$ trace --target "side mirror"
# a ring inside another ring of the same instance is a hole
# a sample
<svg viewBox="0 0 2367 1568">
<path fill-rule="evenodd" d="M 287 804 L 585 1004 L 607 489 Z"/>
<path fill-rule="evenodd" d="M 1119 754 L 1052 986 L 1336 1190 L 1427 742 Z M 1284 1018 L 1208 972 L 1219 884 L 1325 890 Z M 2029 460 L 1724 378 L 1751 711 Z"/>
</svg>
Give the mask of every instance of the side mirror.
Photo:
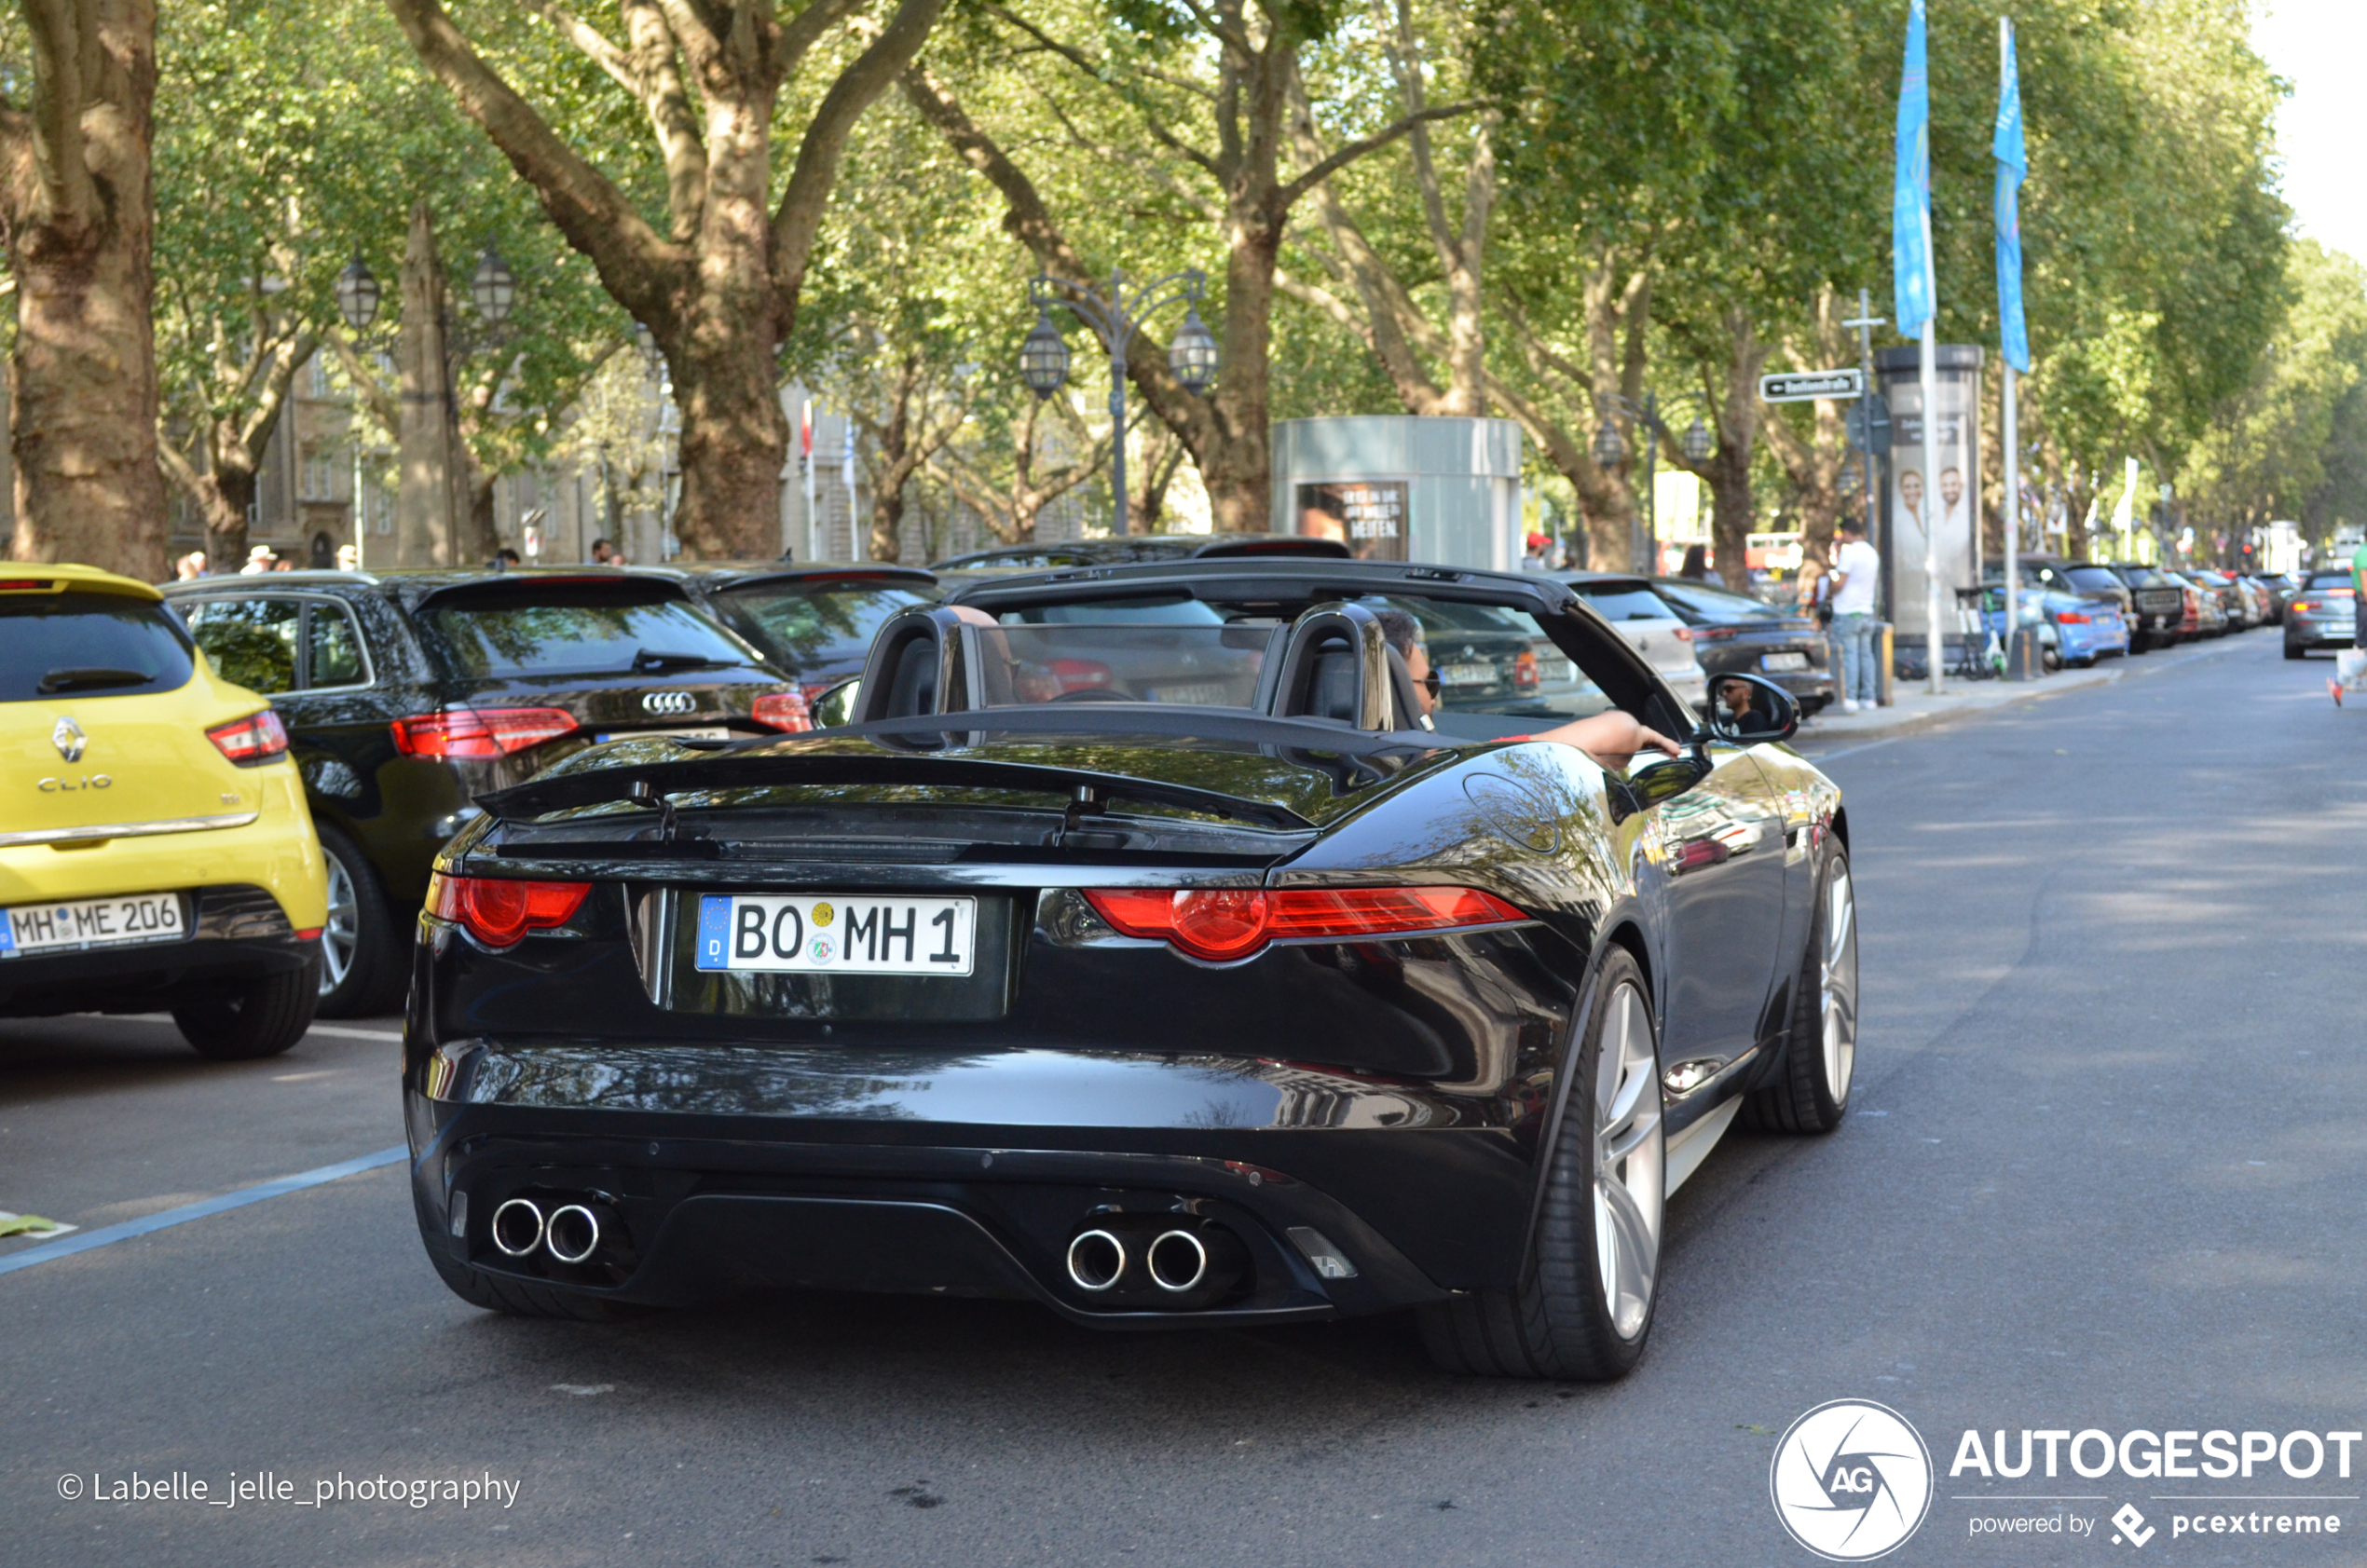
<svg viewBox="0 0 2367 1568">
<path fill-rule="evenodd" d="M 1709 737 L 1741 745 L 1783 742 L 1797 734 L 1800 720 L 1798 702 L 1786 689 L 1758 675 L 1723 674 L 1711 676 L 1708 682 L 1706 731 Z"/>
<path fill-rule="evenodd" d="M 834 728 L 852 722 L 855 704 L 859 698 L 861 682 L 859 677 L 852 677 L 828 689 L 812 704 L 812 723 L 815 729 Z"/>
<path fill-rule="evenodd" d="M 1608 796 L 1614 823 L 1631 815 L 1658 807 L 1695 787 L 1711 773 L 1713 764 L 1698 748 L 1690 747 L 1674 758 L 1655 753 L 1638 754 L 1637 765 L 1623 780 L 1615 776 L 1609 780 Z"/>
</svg>

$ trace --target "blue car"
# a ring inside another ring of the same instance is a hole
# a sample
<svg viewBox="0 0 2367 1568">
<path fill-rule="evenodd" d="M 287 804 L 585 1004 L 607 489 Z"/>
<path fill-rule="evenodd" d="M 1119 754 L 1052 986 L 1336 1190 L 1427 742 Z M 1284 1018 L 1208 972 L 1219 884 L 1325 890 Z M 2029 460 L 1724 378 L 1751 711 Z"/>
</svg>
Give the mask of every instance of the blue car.
<svg viewBox="0 0 2367 1568">
<path fill-rule="evenodd" d="M 2129 650 L 2129 630 L 2123 613 L 2112 603 L 2049 590 L 2027 588 L 2020 591 L 2019 620 L 2039 626 L 2045 661 L 2053 668 L 2067 664 L 2089 666 L 2104 656 L 2125 656 Z M 1983 623 L 1988 632 L 2004 635 L 2004 589 L 1996 585 L 1983 593 Z"/>
</svg>

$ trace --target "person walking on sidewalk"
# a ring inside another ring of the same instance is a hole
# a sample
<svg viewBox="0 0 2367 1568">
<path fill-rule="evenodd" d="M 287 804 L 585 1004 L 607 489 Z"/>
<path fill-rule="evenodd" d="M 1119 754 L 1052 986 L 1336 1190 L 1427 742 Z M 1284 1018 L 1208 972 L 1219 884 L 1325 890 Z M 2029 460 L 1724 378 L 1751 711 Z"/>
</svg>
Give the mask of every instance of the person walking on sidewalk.
<svg viewBox="0 0 2367 1568">
<path fill-rule="evenodd" d="M 1842 543 L 1836 553 L 1832 577 L 1832 639 L 1840 675 L 1840 707 L 1846 714 L 1875 702 L 1879 687 L 1875 648 L 1876 590 L 1881 571 L 1880 552 L 1866 539 L 1863 520 L 1849 517 L 1839 525 Z"/>
</svg>

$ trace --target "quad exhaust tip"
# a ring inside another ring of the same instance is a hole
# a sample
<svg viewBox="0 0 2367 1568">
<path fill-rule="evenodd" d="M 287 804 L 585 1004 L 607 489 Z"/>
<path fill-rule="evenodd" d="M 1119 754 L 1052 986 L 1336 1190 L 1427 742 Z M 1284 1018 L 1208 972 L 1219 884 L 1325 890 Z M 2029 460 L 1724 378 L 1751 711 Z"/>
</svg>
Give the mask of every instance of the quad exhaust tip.
<svg viewBox="0 0 2367 1568">
<path fill-rule="evenodd" d="M 563 1264 L 579 1264 L 590 1259 L 598 1248 L 601 1237 L 601 1226 L 597 1215 L 584 1205 L 571 1204 L 559 1208 L 552 1213 L 544 1227 L 544 1244 L 551 1257 Z"/>
<path fill-rule="evenodd" d="M 526 1198 L 512 1198 L 496 1208 L 490 1223 L 490 1234 L 496 1248 L 508 1257 L 522 1258 L 531 1254 L 545 1237 L 545 1220 L 539 1206 Z"/>
<path fill-rule="evenodd" d="M 1162 1289 L 1175 1294 L 1194 1290 L 1208 1277 L 1211 1261 L 1207 1248 L 1197 1234 L 1181 1229 L 1165 1232 L 1152 1241 L 1144 1258 L 1152 1280 Z"/>
<path fill-rule="evenodd" d="M 1077 1234 L 1069 1245 L 1065 1261 L 1069 1276 L 1079 1288 L 1090 1292 L 1107 1291 L 1117 1284 L 1126 1272 L 1128 1258 L 1124 1243 L 1108 1230 L 1091 1229 Z"/>
</svg>

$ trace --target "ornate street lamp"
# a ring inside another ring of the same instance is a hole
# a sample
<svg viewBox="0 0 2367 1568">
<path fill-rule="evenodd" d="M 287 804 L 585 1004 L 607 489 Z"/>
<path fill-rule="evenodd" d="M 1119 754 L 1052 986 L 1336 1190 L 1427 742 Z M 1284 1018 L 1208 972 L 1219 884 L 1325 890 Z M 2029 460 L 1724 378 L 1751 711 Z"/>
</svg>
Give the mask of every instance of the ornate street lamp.
<svg viewBox="0 0 2367 1568">
<path fill-rule="evenodd" d="M 508 315 L 515 299 L 516 286 L 513 275 L 494 248 L 488 246 L 483 253 L 471 282 L 471 294 L 478 313 L 488 325 L 499 326 Z"/>
<path fill-rule="evenodd" d="M 1169 358 L 1171 371 L 1187 390 L 1196 396 L 1202 394 L 1213 381 L 1218 369 L 1219 352 L 1216 341 L 1193 307 L 1187 308 L 1186 319 L 1170 347 Z"/>
<path fill-rule="evenodd" d="M 1607 418 L 1601 421 L 1592 443 L 1592 456 L 1597 466 L 1607 470 L 1616 468 L 1626 457 L 1626 443 L 1613 421 Z"/>
<path fill-rule="evenodd" d="M 1039 307 L 1039 320 L 1023 340 L 1019 357 L 1021 379 L 1041 401 L 1065 384 L 1072 358 L 1068 346 L 1049 319 L 1048 310 Z"/>
<path fill-rule="evenodd" d="M 1125 388 L 1128 352 L 1142 323 L 1156 311 L 1180 300 L 1187 303 L 1187 315 L 1170 351 L 1170 368 L 1189 393 L 1199 395 L 1212 383 L 1218 368 L 1218 345 L 1196 311 L 1206 283 L 1203 272 L 1184 268 L 1127 293 L 1122 272 L 1114 272 L 1109 291 L 1040 274 L 1030 282 L 1029 297 L 1039 308 L 1039 320 L 1023 340 L 1020 357 L 1021 379 L 1042 399 L 1064 384 L 1070 364 L 1069 349 L 1048 317 L 1049 305 L 1059 303 L 1096 331 L 1107 345 L 1111 368 L 1113 532 L 1122 537 L 1128 533 L 1127 518 Z"/>
<path fill-rule="evenodd" d="M 335 294 L 341 313 L 350 329 L 357 334 L 366 331 L 374 321 L 381 297 L 381 287 L 357 247 L 353 258 L 338 276 L 335 284 Z"/>
<path fill-rule="evenodd" d="M 1706 460 L 1715 448 L 1715 439 L 1698 414 L 1682 438 L 1681 448 L 1689 461 L 1697 465 Z"/>
</svg>

